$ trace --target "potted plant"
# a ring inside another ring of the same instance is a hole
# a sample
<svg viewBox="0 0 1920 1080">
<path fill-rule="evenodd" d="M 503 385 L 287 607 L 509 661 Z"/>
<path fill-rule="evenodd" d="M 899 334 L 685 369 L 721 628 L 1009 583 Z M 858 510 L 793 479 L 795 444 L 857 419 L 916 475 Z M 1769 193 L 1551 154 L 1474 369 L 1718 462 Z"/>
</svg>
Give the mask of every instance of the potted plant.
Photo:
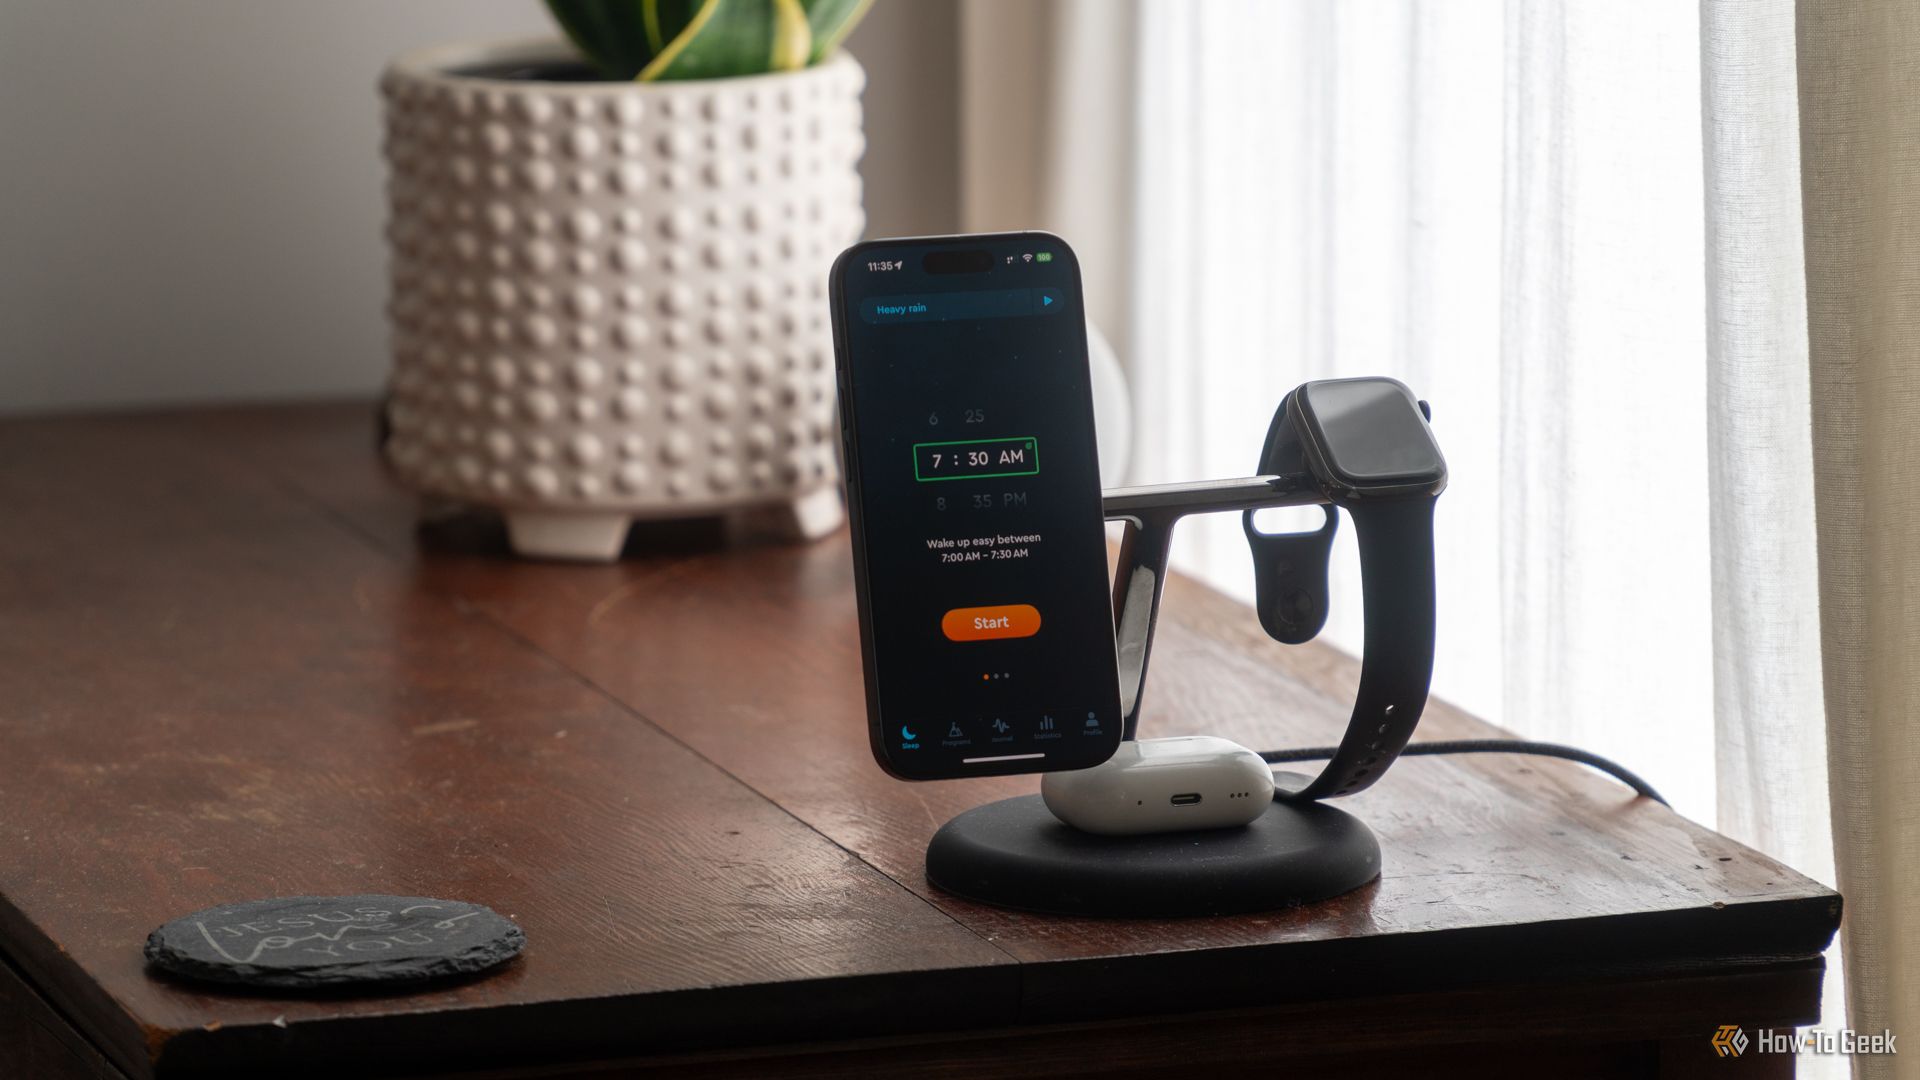
<svg viewBox="0 0 1920 1080">
<path fill-rule="evenodd" d="M 632 519 L 754 511 L 807 538 L 830 532 L 843 520 L 835 458 L 833 368 L 823 286 L 832 257 L 861 233 L 861 67 L 837 47 L 869 0 L 548 0 L 568 39 L 443 46 L 398 57 L 383 75 L 390 204 L 392 371 L 388 390 L 386 460 L 404 483 L 429 495 L 498 508 L 521 555 L 602 560 L 617 557 Z"/>
</svg>

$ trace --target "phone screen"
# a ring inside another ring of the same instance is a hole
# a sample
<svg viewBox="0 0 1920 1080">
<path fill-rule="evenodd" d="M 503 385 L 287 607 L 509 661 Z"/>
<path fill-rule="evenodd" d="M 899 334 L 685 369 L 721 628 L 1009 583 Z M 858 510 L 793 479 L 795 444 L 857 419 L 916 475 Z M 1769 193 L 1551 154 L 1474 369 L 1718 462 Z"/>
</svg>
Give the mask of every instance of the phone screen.
<svg viewBox="0 0 1920 1080">
<path fill-rule="evenodd" d="M 902 779 L 929 779 L 1090 767 L 1110 757 L 1119 744 L 1121 719 L 1084 313 L 1077 262 L 1065 243 L 1043 233 L 864 243 L 843 254 L 833 270 L 833 306 L 871 740 L 881 766 Z"/>
</svg>

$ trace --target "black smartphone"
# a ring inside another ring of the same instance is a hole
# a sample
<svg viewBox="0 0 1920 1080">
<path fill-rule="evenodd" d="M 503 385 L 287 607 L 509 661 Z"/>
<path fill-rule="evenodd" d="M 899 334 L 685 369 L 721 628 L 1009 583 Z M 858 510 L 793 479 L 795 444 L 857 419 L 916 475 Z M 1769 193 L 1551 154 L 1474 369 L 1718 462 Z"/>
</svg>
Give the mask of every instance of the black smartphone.
<svg viewBox="0 0 1920 1080">
<path fill-rule="evenodd" d="M 1085 768 L 1110 758 L 1121 739 L 1121 714 L 1083 301 L 1077 260 L 1063 240 L 1041 232 L 868 241 L 843 252 L 832 269 L 830 288 L 870 739 L 877 762 L 896 778 L 919 780 Z"/>
</svg>

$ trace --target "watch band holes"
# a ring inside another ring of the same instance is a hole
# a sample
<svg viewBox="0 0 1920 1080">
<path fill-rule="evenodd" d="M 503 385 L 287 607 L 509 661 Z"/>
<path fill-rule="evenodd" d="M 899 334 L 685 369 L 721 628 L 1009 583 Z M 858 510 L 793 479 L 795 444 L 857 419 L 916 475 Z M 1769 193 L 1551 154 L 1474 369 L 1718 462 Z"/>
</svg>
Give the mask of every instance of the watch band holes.
<svg viewBox="0 0 1920 1080">
<path fill-rule="evenodd" d="M 1389 725 L 1383 724 L 1378 727 L 1377 732 L 1379 734 L 1385 734 L 1388 730 Z"/>
<path fill-rule="evenodd" d="M 1391 716 L 1395 713 L 1395 706 L 1392 704 L 1387 704 L 1384 709 L 1384 715 Z"/>
</svg>

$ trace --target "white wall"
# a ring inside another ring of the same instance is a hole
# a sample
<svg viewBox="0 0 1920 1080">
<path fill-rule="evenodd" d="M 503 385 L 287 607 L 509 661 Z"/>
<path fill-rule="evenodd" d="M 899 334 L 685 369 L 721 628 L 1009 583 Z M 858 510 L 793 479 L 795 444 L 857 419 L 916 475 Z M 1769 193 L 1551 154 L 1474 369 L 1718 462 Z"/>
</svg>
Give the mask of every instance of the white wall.
<svg viewBox="0 0 1920 1080">
<path fill-rule="evenodd" d="M 386 57 L 441 40 L 550 33 L 538 0 L 330 0 L 320 3 L 190 0 L 121 4 L 44 0 L 8 0 L 0 9 L 0 412 L 372 394 L 385 373 L 383 197 L 376 77 Z M 952 0 L 882 0 L 848 44 L 887 92 L 869 95 L 868 205 L 874 233 L 943 231 L 957 217 L 956 13 Z"/>
</svg>

